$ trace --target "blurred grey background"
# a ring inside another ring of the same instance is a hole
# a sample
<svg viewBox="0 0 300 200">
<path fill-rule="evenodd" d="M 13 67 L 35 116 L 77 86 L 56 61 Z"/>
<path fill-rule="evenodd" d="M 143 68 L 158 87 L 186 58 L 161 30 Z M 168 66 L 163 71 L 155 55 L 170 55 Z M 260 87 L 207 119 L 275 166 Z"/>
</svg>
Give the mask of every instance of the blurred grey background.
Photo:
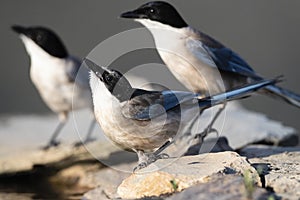
<svg viewBox="0 0 300 200">
<path fill-rule="evenodd" d="M 118 18 L 120 13 L 137 7 L 147 1 L 133 0 L 113 0 L 109 1 L 91 0 L 87 1 L 69 0 L 60 1 L 56 0 L 46 1 L 28 0 L 24 1 L 10 0 L 1 0 L 0 5 L 0 22 L 1 26 L 0 37 L 1 61 L 0 85 L 1 97 L 0 112 L 2 116 L 17 114 L 30 114 L 35 113 L 42 114 L 50 112 L 43 103 L 29 79 L 29 59 L 21 42 L 15 34 L 9 29 L 12 24 L 29 25 L 41 25 L 49 27 L 58 33 L 71 53 L 80 57 L 85 57 L 98 43 L 115 34 L 132 28 L 141 27 L 141 25 L 132 21 Z M 240 54 L 258 72 L 266 77 L 272 77 L 283 74 L 287 80 L 281 85 L 300 94 L 299 80 L 300 62 L 299 48 L 300 44 L 300 0 L 294 0 L 287 1 L 259 0 L 246 1 L 232 0 L 221 1 L 215 0 L 193 0 L 187 1 L 175 0 L 170 2 L 175 6 L 190 25 L 211 35 Z M 270 99 L 266 97 L 257 96 L 242 102 L 249 109 L 265 113 L 271 118 L 281 121 L 300 130 L 299 116 L 300 110 L 281 102 Z M 143 56 L 134 57 L 136 63 L 157 62 L 159 58 L 156 52 L 152 51 Z"/>
</svg>

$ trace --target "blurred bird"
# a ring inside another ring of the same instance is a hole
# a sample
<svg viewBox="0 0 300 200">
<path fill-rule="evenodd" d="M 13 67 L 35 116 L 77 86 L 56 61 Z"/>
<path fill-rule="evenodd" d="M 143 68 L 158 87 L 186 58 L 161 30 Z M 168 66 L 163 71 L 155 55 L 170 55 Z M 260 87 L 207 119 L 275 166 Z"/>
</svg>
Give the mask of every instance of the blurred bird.
<svg viewBox="0 0 300 200">
<path fill-rule="evenodd" d="M 188 25 L 173 6 L 166 2 L 160 1 L 154 1 L 145 4 L 134 10 L 121 14 L 121 18 L 130 18 L 144 25 L 151 33 L 154 39 L 157 50 L 163 61 L 176 78 L 187 88 L 193 92 L 200 93 L 206 96 L 213 95 L 222 92 L 250 83 L 254 81 L 263 80 L 263 78 L 254 71 L 239 55 L 216 40 L 204 33 L 195 29 Z M 283 100 L 292 105 L 300 108 L 300 96 L 292 92 L 274 85 L 270 85 L 259 91 L 259 93 Z M 213 123 L 226 105 L 218 112 L 208 128 L 211 128 Z"/>
<path fill-rule="evenodd" d="M 189 92 L 173 91 L 169 90 L 161 91 L 151 91 L 133 88 L 127 79 L 118 71 L 99 66 L 90 60 L 85 59 L 83 64 L 91 70 L 90 87 L 91 85 L 95 116 L 105 134 L 115 143 L 123 149 L 128 149 L 137 153 L 138 157 L 138 165 L 135 169 L 140 169 L 145 167 L 159 158 L 163 158 L 167 155 L 160 154 L 168 145 L 172 143 L 172 140 L 180 130 L 185 130 L 189 131 L 190 123 L 201 114 L 202 111 L 213 106 L 232 100 L 243 98 L 248 96 L 259 89 L 275 83 L 278 80 L 263 80 L 226 92 L 203 98 L 198 94 Z"/>
<path fill-rule="evenodd" d="M 51 30 L 47 28 L 38 26 L 36 27 L 25 27 L 17 25 L 12 26 L 12 30 L 17 33 L 24 44 L 27 52 L 30 57 L 31 64 L 30 69 L 30 77 L 43 100 L 50 109 L 58 115 L 60 121 L 45 149 L 60 144 L 56 139 L 67 120 L 69 111 L 85 108 L 92 108 L 91 92 L 89 86 L 89 77 L 88 70 L 84 68 L 80 70 L 81 61 L 77 58 L 70 55 L 60 38 Z M 95 119 L 93 119 L 88 130 L 88 132 L 84 141 L 85 142 L 89 141 L 95 123 Z"/>
</svg>

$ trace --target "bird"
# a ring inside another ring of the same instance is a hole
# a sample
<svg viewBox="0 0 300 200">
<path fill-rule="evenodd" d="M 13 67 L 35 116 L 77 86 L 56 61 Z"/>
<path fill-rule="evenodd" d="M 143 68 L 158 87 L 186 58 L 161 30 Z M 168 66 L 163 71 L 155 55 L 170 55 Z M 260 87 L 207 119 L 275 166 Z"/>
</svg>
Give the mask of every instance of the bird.
<svg viewBox="0 0 300 200">
<path fill-rule="evenodd" d="M 136 152 L 138 157 L 138 164 L 134 171 L 145 167 L 161 158 L 166 158 L 167 156 L 161 152 L 173 142 L 176 135 L 181 131 L 191 131 L 190 123 L 204 110 L 218 104 L 228 101 L 248 97 L 251 93 L 278 81 L 278 79 L 270 80 L 261 80 L 251 84 L 222 93 L 207 97 L 201 97 L 201 94 L 184 91 L 174 91 L 170 90 L 156 91 L 151 91 L 133 87 L 123 74 L 116 70 L 100 66 L 86 57 L 83 62 L 84 66 L 91 70 L 90 75 L 90 84 L 94 107 L 94 113 L 97 121 L 100 125 L 105 135 L 117 145 L 126 150 Z M 184 133 L 180 137 L 185 137 L 189 135 Z"/>
<path fill-rule="evenodd" d="M 52 111 L 58 115 L 59 123 L 55 129 L 49 141 L 44 149 L 59 145 L 57 138 L 62 129 L 66 123 L 70 111 L 79 109 L 88 108 L 92 111 L 92 101 L 91 92 L 89 86 L 89 75 L 88 70 L 84 68 L 80 69 L 81 64 L 81 60 L 74 56 L 70 55 L 62 41 L 56 33 L 47 27 L 39 26 L 31 26 L 27 27 L 19 25 L 12 25 L 12 30 L 18 34 L 30 58 L 30 77 L 33 84 L 44 102 Z M 95 119 L 93 119 L 89 127 L 84 143 L 91 141 L 90 137 L 95 124 Z M 82 143 L 80 142 L 75 144 L 78 145 Z"/>
<path fill-rule="evenodd" d="M 134 10 L 125 12 L 120 15 L 121 18 L 125 18 L 132 19 L 142 24 L 150 31 L 154 39 L 155 46 L 161 58 L 173 75 L 189 90 L 196 93 L 200 93 L 206 96 L 213 95 L 222 92 L 250 83 L 254 81 L 263 80 L 264 78 L 254 71 L 246 61 L 238 54 L 212 37 L 190 26 L 186 22 L 174 7 L 169 3 L 162 1 L 153 1 L 144 4 Z M 273 98 L 280 99 L 296 107 L 300 108 L 300 95 L 273 84 L 266 87 L 259 91 L 260 94 L 268 95 Z M 225 107 L 225 103 L 217 113 L 206 130 L 209 131 L 216 119 Z"/>
</svg>

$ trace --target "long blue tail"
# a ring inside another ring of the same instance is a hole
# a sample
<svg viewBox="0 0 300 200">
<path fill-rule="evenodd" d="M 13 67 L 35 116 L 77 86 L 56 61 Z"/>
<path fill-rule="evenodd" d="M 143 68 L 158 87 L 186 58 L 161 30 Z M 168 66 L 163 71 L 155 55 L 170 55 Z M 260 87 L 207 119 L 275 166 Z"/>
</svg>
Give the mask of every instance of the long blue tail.
<svg viewBox="0 0 300 200">
<path fill-rule="evenodd" d="M 274 79 L 268 80 L 263 80 L 255 82 L 251 84 L 246 85 L 226 92 L 208 97 L 201 99 L 198 100 L 199 106 L 204 108 L 207 107 L 207 108 L 216 105 L 224 103 L 228 101 L 230 101 L 244 98 L 249 96 L 254 92 L 255 92 L 260 89 L 265 88 L 272 86 L 276 83 L 281 81 L 281 77 L 279 77 Z"/>
<path fill-rule="evenodd" d="M 268 85 L 263 91 L 262 89 L 262 93 L 266 94 L 275 98 L 278 99 L 282 100 L 290 104 L 299 108 L 300 108 L 300 95 L 299 95 L 288 90 L 277 86 L 275 85 Z"/>
</svg>

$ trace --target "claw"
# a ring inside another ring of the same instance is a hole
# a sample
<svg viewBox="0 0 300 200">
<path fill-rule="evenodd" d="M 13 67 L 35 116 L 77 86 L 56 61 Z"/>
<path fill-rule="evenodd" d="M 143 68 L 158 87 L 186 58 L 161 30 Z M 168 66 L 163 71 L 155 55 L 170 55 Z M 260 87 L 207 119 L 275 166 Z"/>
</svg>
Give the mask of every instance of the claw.
<svg viewBox="0 0 300 200">
<path fill-rule="evenodd" d="M 95 138 L 90 138 L 86 140 L 82 142 L 83 141 L 79 141 L 74 144 L 74 147 L 79 147 L 83 145 L 87 144 L 96 140 Z"/>
<path fill-rule="evenodd" d="M 218 137 L 219 133 L 218 130 L 214 128 L 210 127 L 207 127 L 204 131 L 198 134 L 197 134 L 195 138 L 199 138 L 199 140 L 203 142 L 204 138 L 209 134 L 215 132 L 217 135 Z"/>
<path fill-rule="evenodd" d="M 140 161 L 140 163 L 133 169 L 133 173 L 137 171 L 138 170 L 145 168 L 156 161 L 160 159 L 165 159 L 169 158 L 169 155 L 165 153 L 160 154 L 156 155 L 155 152 L 154 153 L 146 154 L 145 155 L 146 159 L 143 160 L 145 161 Z"/>
<path fill-rule="evenodd" d="M 56 140 L 52 141 L 41 149 L 46 150 L 47 150 L 51 148 L 52 147 L 56 147 L 60 145 L 60 142 L 58 141 L 54 141 Z"/>
<path fill-rule="evenodd" d="M 171 156 L 167 155 L 169 154 L 163 153 L 159 155 L 158 154 L 157 159 L 167 159 Z"/>
<path fill-rule="evenodd" d="M 133 173 L 134 173 L 138 170 L 140 170 L 148 166 L 148 165 L 150 165 L 145 162 L 141 162 L 143 163 L 139 163 L 135 168 L 134 166 Z"/>
</svg>

